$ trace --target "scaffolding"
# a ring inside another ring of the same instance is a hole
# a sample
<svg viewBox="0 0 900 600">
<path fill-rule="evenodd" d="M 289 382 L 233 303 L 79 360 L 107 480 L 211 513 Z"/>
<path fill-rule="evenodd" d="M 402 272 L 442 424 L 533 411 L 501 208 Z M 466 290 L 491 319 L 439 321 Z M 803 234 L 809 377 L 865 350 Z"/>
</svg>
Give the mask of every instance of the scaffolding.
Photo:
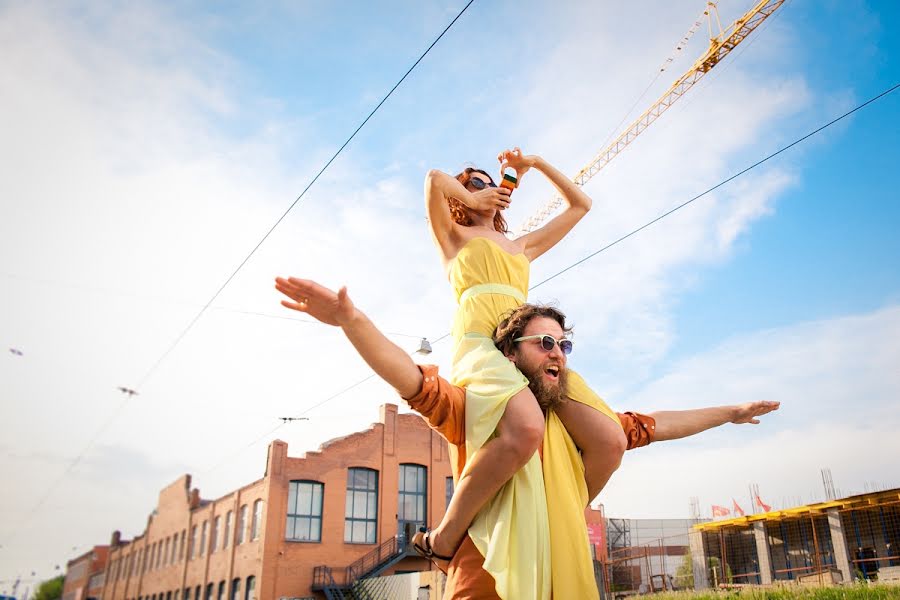
<svg viewBox="0 0 900 600">
<path fill-rule="evenodd" d="M 694 558 L 695 587 L 731 587 L 785 583 L 828 585 L 835 583 L 894 579 L 900 572 L 900 489 L 893 489 L 727 520 L 694 525 L 692 548 L 701 549 L 700 556 Z"/>
</svg>

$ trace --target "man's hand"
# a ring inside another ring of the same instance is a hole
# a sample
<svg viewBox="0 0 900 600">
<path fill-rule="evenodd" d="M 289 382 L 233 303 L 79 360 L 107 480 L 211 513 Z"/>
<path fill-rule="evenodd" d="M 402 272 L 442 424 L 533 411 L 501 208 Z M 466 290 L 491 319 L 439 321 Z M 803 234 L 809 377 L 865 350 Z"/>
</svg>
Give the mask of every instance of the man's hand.
<svg viewBox="0 0 900 600">
<path fill-rule="evenodd" d="M 734 406 L 734 413 L 730 422 L 736 424 L 744 424 L 746 423 L 755 424 L 761 423 L 757 417 L 764 415 L 776 410 L 780 408 L 780 402 L 766 401 L 756 401 Z"/>
<path fill-rule="evenodd" d="M 308 314 L 322 323 L 342 327 L 351 322 L 357 312 L 352 302 L 348 297 L 346 287 L 342 287 L 337 293 L 313 281 L 291 277 L 286 279 L 277 276 L 275 286 L 277 290 L 289 297 L 292 301 L 282 300 L 281 304 L 288 308 Z"/>
</svg>

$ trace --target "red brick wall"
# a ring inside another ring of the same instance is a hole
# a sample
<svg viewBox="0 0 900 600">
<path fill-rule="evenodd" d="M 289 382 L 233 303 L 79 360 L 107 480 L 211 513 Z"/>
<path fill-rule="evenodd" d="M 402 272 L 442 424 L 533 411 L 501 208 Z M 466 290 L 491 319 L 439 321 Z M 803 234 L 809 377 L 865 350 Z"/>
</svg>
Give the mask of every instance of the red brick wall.
<svg viewBox="0 0 900 600">
<path fill-rule="evenodd" d="M 231 581 L 241 579 L 241 600 L 245 599 L 247 577 L 255 577 L 255 599 L 263 600 L 314 595 L 310 589 L 314 566 L 344 567 L 397 534 L 398 473 L 400 464 L 411 463 L 427 468 L 427 492 L 426 517 L 429 527 L 438 523 L 445 510 L 445 480 L 451 473 L 445 441 L 428 427 L 418 414 L 398 414 L 395 404 L 381 407 L 380 421 L 366 430 L 327 442 L 317 451 L 298 457 L 289 456 L 287 443 L 277 440 L 270 444 L 265 477 L 214 501 L 201 501 L 198 490 L 190 490 L 191 478 L 187 474 L 160 491 L 157 507 L 141 535 L 110 550 L 102 600 L 128 600 L 152 598 L 159 600 L 184 600 L 183 589 L 190 589 L 190 600 L 196 600 L 197 585 L 204 600 L 207 584 L 214 583 L 213 596 L 216 600 L 220 581 L 226 582 L 226 598 L 230 598 Z M 378 471 L 378 518 L 375 544 L 352 544 L 343 542 L 347 475 L 347 468 L 362 467 Z M 321 541 L 315 544 L 285 540 L 289 481 L 303 479 L 324 483 Z M 249 539 L 254 506 L 256 500 L 264 502 L 258 540 Z M 391 570 L 425 570 L 431 567 L 427 561 L 410 557 Z M 204 521 L 208 529 L 202 557 L 198 548 L 190 558 L 191 528 L 197 527 L 196 541 L 199 545 Z M 248 506 L 243 544 L 235 544 L 240 508 Z M 233 513 L 228 547 L 221 547 L 227 512 Z M 213 522 L 217 516 L 221 518 L 217 544 L 212 548 Z M 175 561 L 171 560 L 173 542 L 176 546 Z"/>
</svg>

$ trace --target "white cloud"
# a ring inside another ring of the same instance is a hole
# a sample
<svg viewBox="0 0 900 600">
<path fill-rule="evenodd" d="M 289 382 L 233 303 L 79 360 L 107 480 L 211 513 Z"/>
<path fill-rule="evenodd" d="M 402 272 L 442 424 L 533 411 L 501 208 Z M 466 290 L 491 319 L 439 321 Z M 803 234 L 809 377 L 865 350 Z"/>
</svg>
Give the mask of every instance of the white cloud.
<svg viewBox="0 0 900 600">
<path fill-rule="evenodd" d="M 297 116 L 284 100 L 254 94 L 238 58 L 203 41 L 216 19 L 185 20 L 154 6 L 87 10 L 77 18 L 34 5 L 5 6 L 0 15 L 0 42 L 5 64 L 0 76 L 0 163 L 9 175 L 0 179 L 0 248 L 11 289 L 0 298 L 1 327 L 27 355 L 0 363 L 0 418 L 9 428 L 8 444 L 22 451 L 0 457 L 0 473 L 21 491 L 3 501 L 10 514 L 20 514 L 47 490 L 66 464 L 50 463 L 35 473 L 21 456 L 75 457 L 112 414 L 117 417 L 98 439 L 99 447 L 63 483 L 100 517 L 79 519 L 79 529 L 56 551 L 62 561 L 71 545 L 105 541 L 113 528 L 139 531 L 159 489 L 189 469 L 206 497 L 215 497 L 260 476 L 272 434 L 287 440 L 293 455 L 376 420 L 378 404 L 396 398 L 381 382 L 368 382 L 308 413 L 315 420 L 275 428 L 279 416 L 296 416 L 370 373 L 333 328 L 224 310 L 299 317 L 280 308 L 271 278 L 280 274 L 315 278 L 332 287 L 347 283 L 354 299 L 387 331 L 433 338 L 448 331 L 453 308 L 451 292 L 430 244 L 422 209 L 421 178 L 428 167 L 456 168 L 468 159 L 489 161 L 505 142 L 542 153 L 569 173 L 581 167 L 692 18 L 673 3 L 660 3 L 653 24 L 637 4 L 614 16 L 579 3 L 523 18 L 522 29 L 500 39 L 485 34 L 474 15 L 437 50 L 317 183 L 122 411 L 116 385 L 136 385 L 337 147 L 337 133 L 321 136 L 322 121 L 334 122 L 333 106 L 315 106 Z M 638 380 L 664 357 L 676 334 L 672 308 L 699 268 L 728 259 L 742 235 L 777 208 L 777 196 L 798 177 L 779 164 L 722 189 L 537 291 L 536 299 L 558 298 L 579 329 L 579 353 L 610 358 L 589 370 L 593 380 L 610 382 L 611 398 L 623 380 Z M 804 80 L 788 75 L 760 77 L 737 66 L 668 113 L 589 186 L 596 208 L 567 241 L 534 266 L 536 282 L 718 181 L 761 153 L 809 101 Z M 111 498 L 92 465 L 115 465 L 111 454 L 140 466 L 146 483 L 126 499 Z M 514 225 L 548 196 L 549 186 L 534 174 L 516 194 Z M 28 539 L 45 539 L 62 528 L 71 513 L 52 511 L 39 517 Z M 16 568 L 51 554 L 37 544 L 16 558 Z M 429 359 L 446 365 L 449 345 L 445 340 Z M 516 69 L 500 69 L 510 51 L 523 53 Z M 641 42 L 619 22 L 644 22 Z M 415 348 L 416 338 L 394 336 L 403 347 Z M 431 7 L 428 23 L 444 20 Z M 497 62 L 481 73 L 486 55 Z"/>
<path fill-rule="evenodd" d="M 689 439 L 661 443 L 630 452 L 601 498 L 611 516 L 687 516 L 690 496 L 698 496 L 707 514 L 711 503 L 730 506 L 732 496 L 744 505 L 749 483 L 758 483 L 763 500 L 776 507 L 792 506 L 799 496 L 805 502 L 824 500 L 820 469 L 831 468 L 836 486 L 845 494 L 863 491 L 870 482 L 900 486 L 900 473 L 895 456 L 900 455 L 900 441 L 894 432 L 900 424 L 895 402 L 900 393 L 900 345 L 900 306 L 894 305 L 875 312 L 801 324 L 736 337 L 715 348 L 675 364 L 668 373 L 639 390 L 622 409 L 646 412 L 683 409 L 768 399 L 782 402 L 780 410 L 761 418 L 760 426 L 728 425 Z"/>
</svg>

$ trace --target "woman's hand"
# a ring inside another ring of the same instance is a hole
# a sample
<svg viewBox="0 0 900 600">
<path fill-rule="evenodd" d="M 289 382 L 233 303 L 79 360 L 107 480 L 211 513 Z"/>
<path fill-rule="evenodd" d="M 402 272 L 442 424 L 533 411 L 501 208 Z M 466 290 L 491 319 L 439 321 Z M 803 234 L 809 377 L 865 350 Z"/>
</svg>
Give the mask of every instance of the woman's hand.
<svg viewBox="0 0 900 600">
<path fill-rule="evenodd" d="M 469 192 L 466 198 L 459 198 L 468 208 L 477 211 L 483 211 L 499 209 L 504 210 L 510 206 L 510 190 L 500 187 L 485 187 L 484 189 L 473 192 Z"/>
<path fill-rule="evenodd" d="M 501 164 L 500 169 L 501 179 L 505 168 L 513 168 L 517 174 L 517 179 L 521 179 L 528 170 L 534 166 L 538 157 L 535 155 L 524 155 L 519 147 L 516 147 L 511 150 L 505 150 L 498 155 L 498 160 Z"/>
<path fill-rule="evenodd" d="M 292 301 L 282 300 L 281 304 L 288 308 L 306 313 L 323 323 L 335 326 L 343 326 L 349 323 L 356 315 L 356 309 L 347 294 L 346 287 L 342 287 L 337 293 L 313 281 L 300 279 L 292 277 L 288 279 L 277 277 L 275 286 L 277 290 L 289 297 Z"/>
</svg>

